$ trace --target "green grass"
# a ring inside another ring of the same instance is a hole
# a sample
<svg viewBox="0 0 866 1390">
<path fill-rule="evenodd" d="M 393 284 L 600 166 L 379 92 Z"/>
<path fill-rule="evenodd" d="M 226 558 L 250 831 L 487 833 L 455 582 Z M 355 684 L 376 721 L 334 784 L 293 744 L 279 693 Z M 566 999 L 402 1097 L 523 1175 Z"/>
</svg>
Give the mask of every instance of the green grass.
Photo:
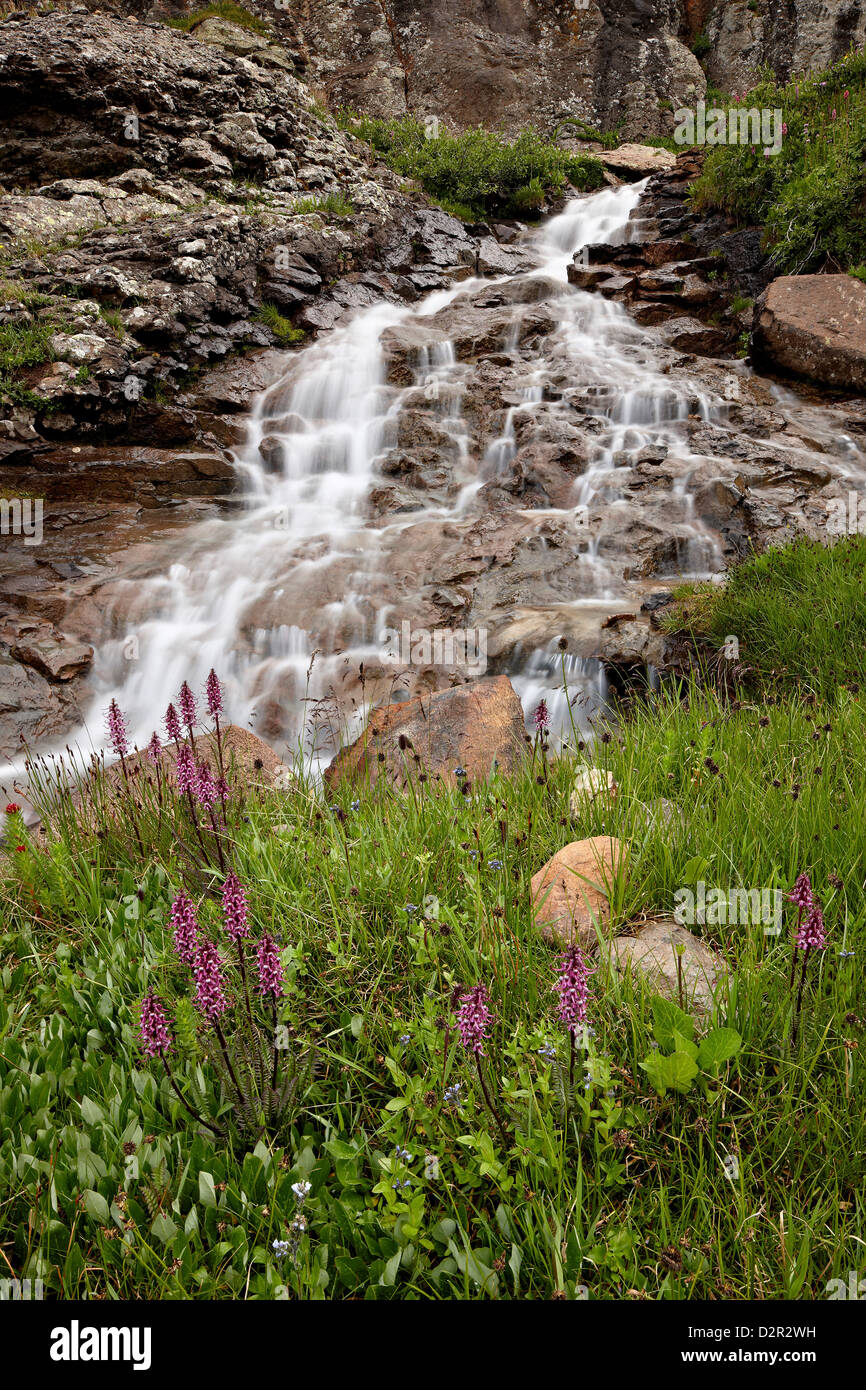
<svg viewBox="0 0 866 1390">
<path fill-rule="evenodd" d="M 808 689 L 828 699 L 843 685 L 857 687 L 866 680 L 866 536 L 853 535 L 826 547 L 803 540 L 782 548 L 773 548 L 733 568 L 722 586 L 711 584 L 684 586 L 663 625 L 669 632 L 683 632 L 720 650 L 729 636 L 737 637 L 740 661 L 752 669 L 753 680 L 769 689 Z"/>
<path fill-rule="evenodd" d="M 172 18 L 166 21 L 169 26 L 184 32 L 191 32 L 208 17 L 220 18 L 264 37 L 272 38 L 272 29 L 266 22 L 243 7 L 236 4 L 229 0 L 215 0 L 215 2 L 207 5 L 189 14 Z"/>
<path fill-rule="evenodd" d="M 49 318 L 37 319 L 26 322 L 0 324 L 0 401 L 43 410 L 47 402 L 20 382 L 20 374 L 30 368 L 52 360 L 51 339 L 53 334 L 68 328 L 68 323 L 59 315 L 53 315 Z M 25 296 L 20 301 L 32 307 L 39 307 L 45 297 L 35 295 Z"/>
<path fill-rule="evenodd" d="M 10 819 L 0 956 L 0 1242 L 13 1271 L 64 1297 L 462 1299 L 624 1299 L 824 1299 L 828 1280 L 862 1268 L 864 1115 L 862 1001 L 857 982 L 866 935 L 865 709 L 851 686 L 815 694 L 790 677 L 769 696 L 730 700 L 695 681 L 634 702 L 591 755 L 617 782 L 615 801 L 595 801 L 569 823 L 574 755 L 553 759 L 536 744 L 525 771 L 462 791 L 417 781 L 405 797 L 383 787 L 323 795 L 303 774 L 287 789 L 231 798 L 221 848 L 247 887 L 253 936 L 275 934 L 287 983 L 275 1020 L 291 1055 L 315 1056 L 316 1068 L 277 1121 L 250 1135 L 219 1066 L 213 1036 L 191 1005 L 191 975 L 174 954 L 168 906 L 181 886 L 197 900 L 199 921 L 230 955 L 221 924 L 220 870 L 210 829 L 194 832 L 187 804 L 138 781 L 135 828 L 104 799 L 102 777 L 83 811 L 51 793 L 58 836 L 44 850 Z M 590 979 L 593 1038 L 569 1100 L 567 1043 L 554 1012 L 557 951 L 540 938 L 529 911 L 529 877 L 567 840 L 611 831 L 631 848 L 612 895 L 614 927 L 670 910 L 684 884 L 785 888 L 805 869 L 824 904 L 829 947 L 809 963 L 799 1030 L 792 1037 L 791 908 L 778 937 L 755 925 L 699 924 L 694 929 L 725 955 L 733 973 L 696 1036 L 720 1026 L 736 1030 L 742 1045 L 708 1085 L 659 1097 L 642 1066 L 658 1032 L 649 992 L 600 968 Z M 863 600 L 844 564 L 844 542 L 834 563 L 795 561 L 796 594 L 817 594 L 822 620 L 807 659 L 827 663 L 829 647 L 857 634 Z M 507 1130 L 504 1140 L 454 1031 L 454 988 L 486 983 L 494 1014 L 484 1064 L 489 1091 Z M 160 1066 L 137 1049 L 138 1001 L 152 985 L 167 1002 L 176 1039 L 171 1067 L 185 1097 L 203 1118 L 228 1130 L 218 1141 L 183 1109 Z M 275 1258 L 271 1243 L 289 1239 L 298 1207 L 292 1184 L 310 1182 L 296 1260 Z M 232 1047 L 247 1034 L 239 975 L 227 969 L 232 1008 L 223 1020 Z M 662 797 L 680 809 L 682 830 L 646 818 L 644 806 Z M 744 646 L 765 632 L 758 611 L 742 599 Z M 268 1046 L 274 1027 L 254 1002 L 255 1022 Z M 778 567 L 769 589 L 790 593 Z M 774 617 L 766 629 L 788 654 Z M 460 1109 L 444 1097 L 459 1083 Z"/>
<path fill-rule="evenodd" d="M 266 301 L 254 316 L 255 320 L 261 323 L 271 331 L 280 346 L 297 343 L 305 337 L 304 331 L 294 326 L 288 318 L 281 314 L 275 304 Z"/>
<path fill-rule="evenodd" d="M 743 108 L 781 109 L 786 128 L 780 153 L 766 158 L 761 147 L 722 146 L 709 150 L 702 172 L 691 190 L 697 209 L 720 208 L 741 223 L 763 223 L 768 247 L 780 273 L 798 273 L 828 268 L 845 270 L 866 258 L 866 54 L 853 50 L 827 70 L 779 84 L 767 69 L 756 85 L 733 102 Z"/>
<path fill-rule="evenodd" d="M 403 176 L 417 180 L 433 199 L 466 222 L 488 216 L 525 217 L 535 216 L 549 193 L 560 193 L 568 182 L 582 191 L 597 188 L 603 183 L 601 163 L 590 156 L 569 154 L 530 129 L 524 130 L 513 142 L 480 126 L 455 135 L 443 130 L 429 136 L 422 122 L 411 116 L 390 120 L 369 117 L 345 110 L 337 114 L 338 126 L 370 144 L 383 160 Z"/>
</svg>

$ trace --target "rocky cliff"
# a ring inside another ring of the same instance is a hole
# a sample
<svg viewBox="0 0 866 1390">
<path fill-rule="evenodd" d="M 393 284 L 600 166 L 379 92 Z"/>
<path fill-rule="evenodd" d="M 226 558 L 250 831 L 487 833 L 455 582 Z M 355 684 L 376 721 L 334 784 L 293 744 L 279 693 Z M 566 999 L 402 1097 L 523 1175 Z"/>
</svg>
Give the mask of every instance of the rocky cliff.
<svg viewBox="0 0 866 1390">
<path fill-rule="evenodd" d="M 347 105 L 379 115 L 417 114 L 461 126 L 481 123 L 513 130 L 531 121 L 549 130 L 566 117 L 579 116 L 604 129 L 621 128 L 623 138 L 672 133 L 674 108 L 694 101 L 705 91 L 706 79 L 725 92 L 745 88 L 761 65 L 770 65 L 781 76 L 826 65 L 866 39 L 865 0 L 602 0 L 366 0 L 278 0 L 276 7 L 250 0 L 250 6 L 271 24 L 307 81 L 335 105 Z M 181 13 L 197 8 L 195 1 L 157 0 L 150 15 Z M 147 10 L 146 0 L 115 0 L 119 9 Z"/>
</svg>

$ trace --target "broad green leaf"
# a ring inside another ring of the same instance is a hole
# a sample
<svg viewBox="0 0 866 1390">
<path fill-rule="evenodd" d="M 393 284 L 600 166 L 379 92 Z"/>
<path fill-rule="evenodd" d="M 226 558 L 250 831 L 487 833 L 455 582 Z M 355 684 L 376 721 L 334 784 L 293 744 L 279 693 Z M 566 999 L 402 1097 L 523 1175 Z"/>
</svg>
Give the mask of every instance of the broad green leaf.
<svg viewBox="0 0 866 1390">
<path fill-rule="evenodd" d="M 646 1072 L 652 1084 L 660 1095 L 664 1095 L 666 1090 L 671 1089 L 686 1091 L 699 1070 L 696 1062 L 684 1052 L 675 1052 L 669 1056 L 658 1053 L 652 1054 L 640 1063 L 641 1068 Z"/>
<path fill-rule="evenodd" d="M 698 1065 L 693 1058 L 682 1052 L 674 1052 L 667 1060 L 670 1066 L 671 1084 L 674 1089 L 681 1092 L 686 1092 L 697 1075 L 699 1071 Z"/>
<path fill-rule="evenodd" d="M 153 1223 L 151 1228 L 152 1234 L 164 1243 L 168 1243 L 178 1233 L 178 1228 L 175 1222 L 165 1213 L 159 1213 Z"/>
<path fill-rule="evenodd" d="M 88 1097 L 84 1095 L 80 1102 L 80 1108 L 83 1119 L 88 1126 L 93 1125 L 101 1121 L 104 1117 L 104 1113 L 101 1107 Z"/>
<path fill-rule="evenodd" d="M 697 1044 L 682 1035 L 679 1031 L 674 1031 L 672 1043 L 674 1052 L 681 1052 L 695 1060 L 698 1056 L 699 1049 Z"/>
<path fill-rule="evenodd" d="M 82 1203 L 86 1212 L 93 1218 L 104 1225 L 108 1223 L 110 1218 L 110 1212 L 107 1200 L 98 1192 L 92 1189 L 87 1189 L 82 1194 Z"/>
<path fill-rule="evenodd" d="M 207 1207 L 217 1207 L 217 1202 L 214 1181 L 212 1174 L 203 1170 L 199 1172 L 199 1198 L 203 1205 Z"/>
<path fill-rule="evenodd" d="M 652 1000 L 653 1024 L 653 1035 L 661 1047 L 668 1051 L 674 1049 L 674 1034 L 678 1033 L 687 1040 L 692 1040 L 694 1036 L 694 1020 L 681 1010 L 674 1002 L 657 994 Z"/>
<path fill-rule="evenodd" d="M 697 1055 L 698 1064 L 704 1069 L 709 1070 L 734 1057 L 740 1049 L 742 1042 L 741 1036 L 736 1030 L 729 1028 L 718 1028 L 709 1033 L 701 1043 Z"/>
</svg>

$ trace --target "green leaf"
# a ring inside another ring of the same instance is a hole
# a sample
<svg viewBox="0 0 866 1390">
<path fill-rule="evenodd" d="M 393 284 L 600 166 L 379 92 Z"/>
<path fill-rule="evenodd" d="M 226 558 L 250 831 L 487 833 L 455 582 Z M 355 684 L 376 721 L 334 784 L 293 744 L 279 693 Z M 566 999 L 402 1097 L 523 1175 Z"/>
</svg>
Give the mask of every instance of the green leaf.
<svg viewBox="0 0 866 1390">
<path fill-rule="evenodd" d="M 336 1159 L 343 1161 L 353 1161 L 357 1159 L 359 1153 L 357 1146 L 348 1143 L 342 1140 L 335 1139 L 327 1142 L 325 1145 L 326 1150 Z"/>
<path fill-rule="evenodd" d="M 678 1033 L 687 1040 L 692 1040 L 694 1036 L 694 1020 L 680 1009 L 673 1001 L 657 994 L 652 1000 L 653 1024 L 653 1035 L 661 1047 L 668 1051 L 675 1050 L 674 1035 Z"/>
<path fill-rule="evenodd" d="M 379 1284 L 385 1286 L 390 1287 L 394 1285 L 400 1265 L 402 1254 L 400 1249 L 388 1260 L 384 1270 L 379 1279 Z"/>
<path fill-rule="evenodd" d="M 204 1206 L 214 1208 L 217 1206 L 217 1201 L 213 1176 L 211 1173 L 203 1170 L 199 1172 L 199 1199 Z"/>
<path fill-rule="evenodd" d="M 694 1059 L 698 1058 L 699 1046 L 689 1039 L 684 1037 L 679 1031 L 674 1031 L 672 1043 L 674 1052 L 681 1052 Z"/>
<path fill-rule="evenodd" d="M 101 1107 L 88 1097 L 84 1096 L 79 1103 L 83 1121 L 89 1126 L 94 1125 L 99 1122 L 104 1118 L 104 1113 Z"/>
<path fill-rule="evenodd" d="M 684 867 L 681 876 L 682 882 L 687 885 L 695 884 L 700 880 L 705 877 L 707 872 L 710 867 L 710 862 L 705 857 L 697 856 L 689 860 Z"/>
<path fill-rule="evenodd" d="M 675 1052 L 668 1056 L 658 1053 L 653 1053 L 640 1063 L 640 1067 L 646 1072 L 652 1084 L 660 1095 L 664 1095 L 668 1088 L 686 1092 L 699 1071 L 696 1061 L 684 1052 Z"/>
<path fill-rule="evenodd" d="M 729 1028 L 718 1028 L 709 1033 L 701 1043 L 697 1055 L 698 1064 L 705 1070 L 709 1070 L 734 1057 L 741 1048 L 742 1042 L 741 1036 L 736 1030 Z"/>
<path fill-rule="evenodd" d="M 152 1234 L 164 1243 L 168 1243 L 178 1233 L 178 1228 L 175 1222 L 165 1213 L 159 1213 L 153 1223 L 151 1228 Z"/>
<path fill-rule="evenodd" d="M 693 1058 L 682 1052 L 674 1052 L 667 1060 L 670 1066 L 671 1084 L 674 1089 L 681 1092 L 686 1092 L 697 1075 L 699 1071 L 698 1065 Z"/>
<path fill-rule="evenodd" d="M 353 1037 L 357 1038 L 361 1035 L 364 1023 L 364 1014 L 356 1014 L 351 1019 L 350 1026 Z"/>
<path fill-rule="evenodd" d="M 82 1194 L 82 1203 L 86 1212 L 95 1220 L 104 1225 L 108 1223 L 110 1218 L 110 1212 L 107 1200 L 98 1192 L 93 1189 L 86 1189 Z"/>
</svg>

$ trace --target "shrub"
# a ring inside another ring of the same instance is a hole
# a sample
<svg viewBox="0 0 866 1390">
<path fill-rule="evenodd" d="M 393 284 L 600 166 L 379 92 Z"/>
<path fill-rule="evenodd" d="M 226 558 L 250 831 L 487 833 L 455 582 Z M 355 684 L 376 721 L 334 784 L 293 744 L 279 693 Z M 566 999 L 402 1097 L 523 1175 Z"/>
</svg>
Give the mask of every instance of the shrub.
<svg viewBox="0 0 866 1390">
<path fill-rule="evenodd" d="M 513 142 L 480 126 L 456 135 L 443 131 L 430 136 L 421 121 L 411 116 L 386 121 L 342 111 L 338 118 L 341 128 L 368 142 L 396 172 L 417 180 L 432 198 L 464 220 L 494 216 L 525 216 L 540 209 L 547 193 L 561 193 L 567 182 L 582 190 L 597 188 L 603 182 L 600 162 L 589 156 L 576 156 L 562 150 L 531 129 L 524 130 Z"/>
<path fill-rule="evenodd" d="M 698 209 L 720 208 L 741 223 L 765 223 L 766 243 L 780 272 L 793 273 L 820 269 L 827 263 L 844 268 L 866 259 L 866 175 L 863 162 L 866 151 L 866 55 L 852 50 L 844 59 L 810 78 L 794 78 L 782 86 L 767 69 L 756 86 L 734 99 L 734 106 L 783 111 L 783 139 L 780 153 L 767 156 L 762 148 L 745 145 L 718 146 L 709 152 L 702 172 L 692 188 L 692 197 Z"/>
</svg>

